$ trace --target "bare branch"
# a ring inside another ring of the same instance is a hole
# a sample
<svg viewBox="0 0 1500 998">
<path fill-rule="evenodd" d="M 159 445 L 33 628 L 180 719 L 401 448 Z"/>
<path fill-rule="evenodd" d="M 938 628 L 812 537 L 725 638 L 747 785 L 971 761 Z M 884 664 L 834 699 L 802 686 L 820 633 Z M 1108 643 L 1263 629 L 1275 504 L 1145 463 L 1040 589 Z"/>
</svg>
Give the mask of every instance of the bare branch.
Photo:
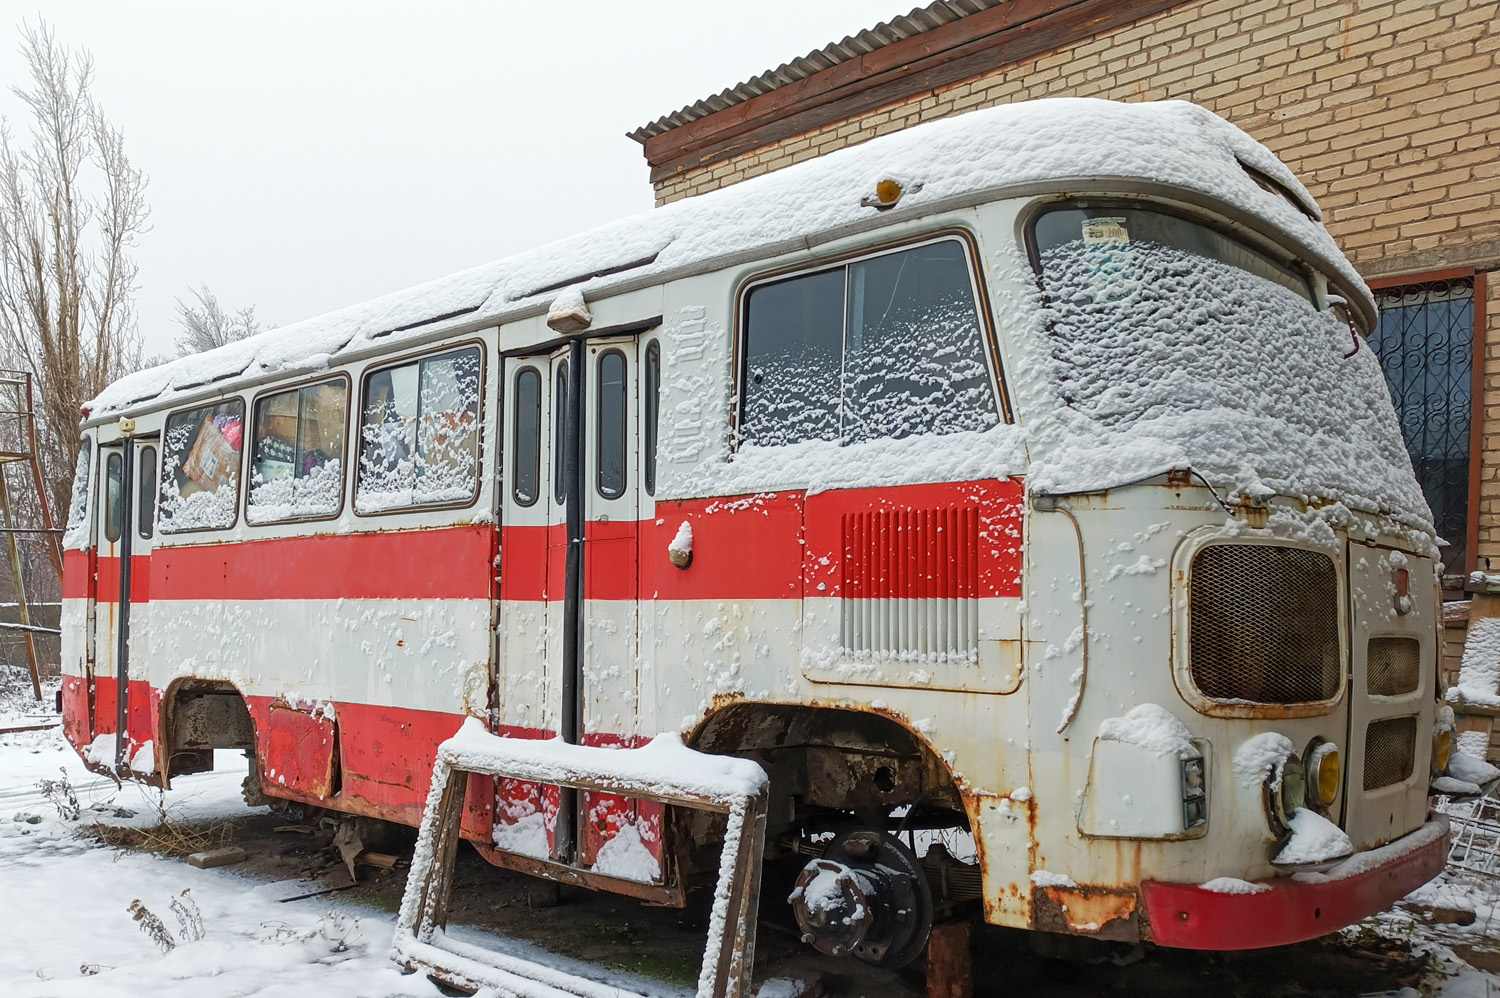
<svg viewBox="0 0 1500 998">
<path fill-rule="evenodd" d="M 90 55 L 61 46 L 49 24 L 22 24 L 20 52 L 31 78 L 10 88 L 29 113 L 29 142 L 18 141 L 7 122 L 0 122 L 0 345 L 7 363 L 32 371 L 37 378 L 40 440 L 54 508 L 64 508 L 77 449 L 80 406 L 140 361 L 141 347 L 133 306 L 138 270 L 131 254 L 139 235 L 147 230 L 146 177 L 127 158 L 122 134 L 106 118 L 90 94 L 94 67 Z"/>
</svg>

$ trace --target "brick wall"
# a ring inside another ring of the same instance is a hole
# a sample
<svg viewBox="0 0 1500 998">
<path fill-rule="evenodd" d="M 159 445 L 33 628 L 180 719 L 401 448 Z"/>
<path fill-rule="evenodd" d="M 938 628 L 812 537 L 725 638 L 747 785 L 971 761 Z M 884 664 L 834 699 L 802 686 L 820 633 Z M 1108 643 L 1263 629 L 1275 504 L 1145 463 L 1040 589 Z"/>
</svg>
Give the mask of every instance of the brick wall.
<svg viewBox="0 0 1500 998">
<path fill-rule="evenodd" d="M 985 106 L 1050 96 L 1095 96 L 1121 100 L 1186 99 L 1210 108 L 1264 142 L 1296 172 L 1326 211 L 1330 229 L 1360 269 L 1369 278 L 1465 266 L 1500 270 L 1500 1 L 1484 0 L 1207 0 L 1178 8 L 1052 53 L 664 180 L 656 186 L 660 204 L 722 186 L 917 123 Z"/>
<path fill-rule="evenodd" d="M 1486 319 L 1482 445 L 1480 460 L 1480 491 L 1478 515 L 1478 568 L 1491 572 L 1500 572 L 1500 272 L 1487 273 Z"/>
</svg>

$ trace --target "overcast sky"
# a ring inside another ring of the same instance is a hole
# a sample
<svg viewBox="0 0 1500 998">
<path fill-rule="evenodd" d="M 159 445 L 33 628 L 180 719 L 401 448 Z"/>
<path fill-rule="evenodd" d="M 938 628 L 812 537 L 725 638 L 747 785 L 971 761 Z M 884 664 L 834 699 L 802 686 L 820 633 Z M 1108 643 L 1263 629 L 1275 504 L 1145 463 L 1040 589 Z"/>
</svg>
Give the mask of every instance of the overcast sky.
<svg viewBox="0 0 1500 998">
<path fill-rule="evenodd" d="M 253 304 L 264 326 L 288 323 L 487 261 L 653 205 L 642 148 L 623 134 L 661 115 L 911 8 L 897 0 L 757 0 L 752 5 L 679 0 L 547 3 L 481 2 L 109 2 L 0 0 L 0 108 L 18 138 L 28 125 L 8 86 L 23 81 L 17 26 L 44 16 L 68 46 L 87 48 L 95 58 L 95 97 L 125 134 L 128 154 L 150 176 L 151 230 L 141 239 L 139 313 L 148 353 L 168 353 L 176 334 L 174 300 L 207 283 L 230 309 Z"/>
</svg>

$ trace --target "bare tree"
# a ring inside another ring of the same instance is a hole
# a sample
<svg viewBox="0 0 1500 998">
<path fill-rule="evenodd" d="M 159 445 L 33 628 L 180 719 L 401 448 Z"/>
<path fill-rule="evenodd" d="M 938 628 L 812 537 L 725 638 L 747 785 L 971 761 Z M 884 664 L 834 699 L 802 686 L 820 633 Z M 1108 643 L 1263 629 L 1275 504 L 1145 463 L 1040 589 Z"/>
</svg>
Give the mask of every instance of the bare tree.
<svg viewBox="0 0 1500 998">
<path fill-rule="evenodd" d="M 22 24 L 20 49 L 30 72 L 30 83 L 11 87 L 31 113 L 29 143 L 14 140 L 8 123 L 0 119 L 0 341 L 12 360 L 35 374 L 39 390 L 40 442 L 54 510 L 64 510 L 77 452 L 80 406 L 116 378 L 138 366 L 141 349 L 133 303 L 138 268 L 129 253 L 147 226 L 146 178 L 126 157 L 122 133 L 107 121 L 90 92 L 94 67 L 89 54 L 60 46 L 50 26 Z"/>
<path fill-rule="evenodd" d="M 195 307 L 177 298 L 178 322 L 184 333 L 174 341 L 179 357 L 198 353 L 244 339 L 259 332 L 254 305 L 243 308 L 231 315 L 224 310 L 211 290 L 205 284 L 192 292 L 199 304 Z"/>
</svg>

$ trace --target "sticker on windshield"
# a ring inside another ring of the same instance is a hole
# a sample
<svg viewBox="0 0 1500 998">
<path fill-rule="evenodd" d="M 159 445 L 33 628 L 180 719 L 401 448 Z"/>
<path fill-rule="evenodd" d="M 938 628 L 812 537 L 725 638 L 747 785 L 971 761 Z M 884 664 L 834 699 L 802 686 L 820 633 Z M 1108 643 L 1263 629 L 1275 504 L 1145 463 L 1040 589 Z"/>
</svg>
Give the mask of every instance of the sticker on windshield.
<svg viewBox="0 0 1500 998">
<path fill-rule="evenodd" d="M 1088 247 L 1129 246 L 1130 240 L 1126 217 L 1097 217 L 1084 219 L 1081 226 L 1083 243 Z"/>
</svg>

